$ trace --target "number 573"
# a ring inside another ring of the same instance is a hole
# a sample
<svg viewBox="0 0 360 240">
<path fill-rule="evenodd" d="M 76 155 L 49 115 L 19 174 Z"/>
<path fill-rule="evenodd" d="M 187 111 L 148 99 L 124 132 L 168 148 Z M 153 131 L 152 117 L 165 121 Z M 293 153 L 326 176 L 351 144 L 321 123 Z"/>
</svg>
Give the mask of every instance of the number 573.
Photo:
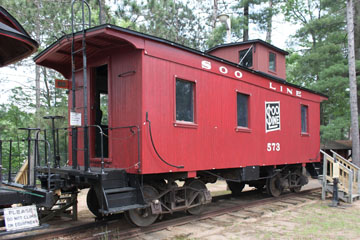
<svg viewBox="0 0 360 240">
<path fill-rule="evenodd" d="M 267 143 L 267 150 L 268 152 L 273 151 L 280 151 L 280 143 Z"/>
</svg>

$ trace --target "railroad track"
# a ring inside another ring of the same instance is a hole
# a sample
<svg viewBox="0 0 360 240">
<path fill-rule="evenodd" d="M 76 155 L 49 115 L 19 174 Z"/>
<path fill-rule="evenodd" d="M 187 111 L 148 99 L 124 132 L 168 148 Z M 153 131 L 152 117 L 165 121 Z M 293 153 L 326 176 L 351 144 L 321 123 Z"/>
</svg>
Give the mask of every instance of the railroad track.
<svg viewBox="0 0 360 240">
<path fill-rule="evenodd" d="M 143 236 L 147 234 L 159 231 L 188 223 L 214 218 L 221 215 L 227 214 L 238 219 L 245 219 L 253 217 L 260 217 L 267 212 L 272 212 L 287 208 L 296 205 L 305 203 L 307 201 L 320 199 L 320 188 L 307 189 L 298 193 L 286 193 L 277 198 L 269 197 L 265 194 L 258 191 L 253 191 L 243 192 L 239 197 L 233 197 L 231 194 L 213 197 L 213 202 L 207 205 L 203 214 L 199 215 L 187 215 L 184 213 L 175 213 L 172 215 L 165 215 L 163 219 L 155 223 L 148 227 L 139 228 L 130 226 L 124 219 L 121 214 L 115 215 L 110 218 L 98 221 L 61 229 L 55 231 L 29 235 L 16 238 L 12 237 L 11 239 L 57 239 L 55 238 L 67 239 L 129 239 Z M 256 206 L 262 206 L 255 209 Z"/>
<path fill-rule="evenodd" d="M 159 231 L 171 227 L 184 224 L 189 222 L 193 222 L 216 217 L 220 215 L 227 214 L 233 215 L 238 218 L 260 217 L 264 214 L 266 210 L 270 211 L 274 211 L 286 208 L 290 205 L 295 205 L 306 202 L 308 200 L 320 199 L 320 188 L 316 188 L 314 189 L 306 190 L 299 193 L 291 193 L 285 194 L 277 198 L 271 197 L 267 197 L 263 199 L 255 200 L 250 202 L 236 203 L 238 201 L 224 201 L 225 204 L 220 204 L 219 209 L 214 209 L 210 206 L 208 211 L 198 216 L 189 215 L 158 222 L 148 227 L 142 228 L 134 228 L 122 231 L 114 232 L 104 232 L 103 235 L 108 237 L 111 239 L 129 239 L 153 232 Z M 249 210 L 246 209 L 261 205 L 266 205 L 257 211 Z M 90 237 L 86 239 L 98 239 L 97 236 Z M 216 203 L 220 199 L 216 199 L 212 204 Z"/>
</svg>

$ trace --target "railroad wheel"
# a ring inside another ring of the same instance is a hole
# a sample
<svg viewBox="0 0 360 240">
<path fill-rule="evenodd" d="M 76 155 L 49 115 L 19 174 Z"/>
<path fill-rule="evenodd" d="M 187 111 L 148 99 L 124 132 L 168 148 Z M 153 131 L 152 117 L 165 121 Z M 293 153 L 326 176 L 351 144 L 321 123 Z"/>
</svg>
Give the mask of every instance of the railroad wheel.
<svg viewBox="0 0 360 240">
<path fill-rule="evenodd" d="M 190 204 L 190 207 L 187 211 L 189 214 L 196 215 L 201 214 L 203 210 L 205 199 L 204 193 L 200 191 L 200 192 L 196 190 L 207 190 L 206 186 L 202 181 L 198 180 L 193 180 L 188 182 L 187 183 L 186 181 L 185 186 L 189 187 L 186 191 L 186 197 L 189 204 Z M 191 207 L 191 206 L 195 206 L 193 207 Z M 193 205 L 198 205 L 196 206 Z"/>
<path fill-rule="evenodd" d="M 96 217 L 100 217 L 101 215 L 99 211 L 100 205 L 94 188 L 90 188 L 87 194 L 87 204 L 88 208 Z"/>
<path fill-rule="evenodd" d="M 301 190 L 301 186 L 293 188 L 289 189 L 292 191 L 290 192 L 299 193 Z"/>
<path fill-rule="evenodd" d="M 293 173 L 292 178 L 294 178 L 292 182 L 296 184 L 301 184 L 301 177 L 302 175 L 301 170 L 297 169 L 299 170 L 297 170 Z M 296 193 L 300 192 L 302 187 L 303 186 L 297 186 L 299 187 L 290 188 L 290 191 Z"/>
<path fill-rule="evenodd" d="M 233 195 L 238 196 L 239 196 L 243 189 L 245 185 L 245 183 L 240 182 L 226 181 L 229 189 L 230 189 Z"/>
<path fill-rule="evenodd" d="M 277 175 L 271 178 L 268 178 L 266 182 L 267 193 L 272 196 L 275 197 L 279 197 L 281 194 L 283 190 L 282 183 L 283 179 L 282 181 L 280 174 L 277 174 Z"/>
<path fill-rule="evenodd" d="M 149 206 L 145 208 L 143 208 L 133 209 L 125 212 L 125 216 L 126 218 L 130 223 L 139 227 L 143 227 L 148 226 L 155 222 L 160 214 L 153 214 L 150 206 Z M 159 195 L 159 193 L 154 187 L 147 185 L 146 184 L 143 188 L 144 199 L 146 203 L 150 203 L 154 200 L 156 200 Z"/>
</svg>

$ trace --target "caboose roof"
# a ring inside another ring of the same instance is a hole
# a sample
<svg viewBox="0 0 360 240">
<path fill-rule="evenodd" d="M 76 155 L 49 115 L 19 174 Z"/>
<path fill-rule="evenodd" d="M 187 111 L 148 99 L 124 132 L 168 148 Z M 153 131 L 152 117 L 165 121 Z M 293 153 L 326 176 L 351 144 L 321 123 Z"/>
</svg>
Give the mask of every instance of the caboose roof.
<svg viewBox="0 0 360 240">
<path fill-rule="evenodd" d="M 36 51 L 38 47 L 37 42 L 32 39 L 29 35 L 14 17 L 7 12 L 4 8 L 0 6 L 0 67 L 5 66 L 12 63 L 20 60 L 30 55 Z"/>
<path fill-rule="evenodd" d="M 165 44 L 195 54 L 236 67 L 240 69 L 266 78 L 279 83 L 297 88 L 326 97 L 326 95 L 301 87 L 285 81 L 284 79 L 278 78 L 259 71 L 253 70 L 237 64 L 201 51 L 187 47 L 165 39 L 142 33 L 128 29 L 109 24 L 104 24 L 92 28 L 86 29 L 86 37 L 87 55 L 88 57 L 106 49 L 114 48 L 123 48 L 131 46 L 137 49 L 145 49 L 145 40 L 149 40 L 161 44 Z M 36 56 L 34 57 L 34 61 L 38 64 L 43 66 L 52 68 L 60 72 L 67 78 L 71 78 L 71 52 L 72 34 L 68 34 L 63 36 Z M 74 34 L 76 49 L 82 48 L 81 47 L 82 32 L 80 31 Z"/>
<path fill-rule="evenodd" d="M 253 39 L 255 40 L 251 40 L 240 42 L 230 43 L 218 45 L 211 48 L 205 51 L 207 53 L 209 53 L 217 49 L 222 48 L 235 46 L 239 46 L 251 44 L 258 43 L 264 45 L 269 48 L 280 53 L 284 55 L 288 55 L 289 54 L 288 52 L 273 45 L 260 39 Z"/>
</svg>

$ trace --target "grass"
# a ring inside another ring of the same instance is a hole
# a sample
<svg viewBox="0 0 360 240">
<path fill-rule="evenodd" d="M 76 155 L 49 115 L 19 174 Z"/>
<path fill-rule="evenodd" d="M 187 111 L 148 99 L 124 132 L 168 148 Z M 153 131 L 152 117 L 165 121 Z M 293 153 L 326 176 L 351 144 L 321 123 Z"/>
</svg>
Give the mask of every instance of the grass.
<svg viewBox="0 0 360 240">
<path fill-rule="evenodd" d="M 225 229 L 217 233 L 227 239 L 235 240 L 240 239 L 261 239 L 265 240 L 280 239 L 308 240 L 317 239 L 317 240 L 326 239 L 344 240 L 351 239 L 360 239 L 360 221 L 358 220 L 360 216 L 360 201 L 350 205 L 343 204 L 341 207 L 337 208 L 328 207 L 329 201 L 319 201 L 307 202 L 303 205 L 292 206 L 273 212 L 268 211 L 266 214 L 259 218 L 252 218 L 246 219 L 236 218 L 228 224 L 220 224 L 220 218 L 218 224 L 215 223 L 214 227 L 221 227 Z M 183 232 L 178 232 L 178 234 L 167 239 L 178 240 L 191 240 L 196 239 L 192 233 L 186 234 Z M 207 239 L 205 236 L 197 239 Z"/>
<path fill-rule="evenodd" d="M 293 229 L 288 229 L 284 230 L 284 238 L 301 239 L 353 239 L 360 236 L 360 223 L 358 220 L 360 213 L 360 209 L 354 207 L 344 208 L 331 208 L 326 205 L 326 202 L 322 202 L 311 205 L 307 205 L 300 209 L 297 209 L 296 212 L 287 217 L 289 222 L 293 223 Z M 263 239 L 268 239 L 268 232 L 263 237 Z"/>
<path fill-rule="evenodd" d="M 192 240 L 192 238 L 188 238 L 188 235 L 186 234 L 180 234 L 182 235 L 177 235 L 172 239 L 175 240 Z"/>
</svg>

